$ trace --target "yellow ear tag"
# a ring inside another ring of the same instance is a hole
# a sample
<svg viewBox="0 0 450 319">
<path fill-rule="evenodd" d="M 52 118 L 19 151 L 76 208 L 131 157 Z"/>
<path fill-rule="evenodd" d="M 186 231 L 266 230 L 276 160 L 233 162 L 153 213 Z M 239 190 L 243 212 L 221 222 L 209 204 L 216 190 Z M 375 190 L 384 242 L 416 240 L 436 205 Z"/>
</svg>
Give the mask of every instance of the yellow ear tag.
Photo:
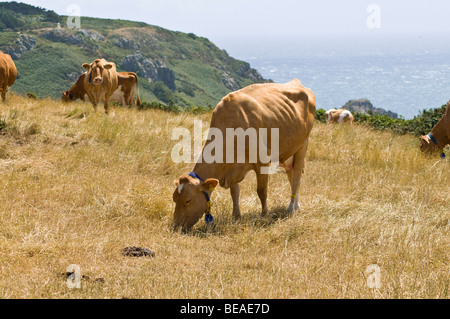
<svg viewBox="0 0 450 319">
<path fill-rule="evenodd" d="M 215 190 L 216 189 L 212 186 L 210 186 L 209 191 L 211 192 Z"/>
</svg>

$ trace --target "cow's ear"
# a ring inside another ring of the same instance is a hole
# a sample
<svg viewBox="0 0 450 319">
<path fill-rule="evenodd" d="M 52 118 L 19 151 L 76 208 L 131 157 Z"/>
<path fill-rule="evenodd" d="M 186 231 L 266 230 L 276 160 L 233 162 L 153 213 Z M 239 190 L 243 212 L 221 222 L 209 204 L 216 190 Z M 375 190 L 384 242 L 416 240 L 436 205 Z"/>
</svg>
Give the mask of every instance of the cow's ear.
<svg viewBox="0 0 450 319">
<path fill-rule="evenodd" d="M 208 179 L 200 185 L 200 190 L 203 191 L 207 191 L 211 192 L 214 191 L 217 186 L 218 186 L 219 182 L 217 179 L 209 178 L 211 179 Z"/>
<path fill-rule="evenodd" d="M 109 69 L 107 70 L 112 69 L 113 65 L 111 63 L 107 63 L 106 65 L 105 63 L 105 67 L 104 65 L 105 69 Z"/>
<path fill-rule="evenodd" d="M 89 70 L 90 66 L 90 64 L 86 63 L 84 65 L 83 63 L 83 68 L 87 70 Z"/>
<path fill-rule="evenodd" d="M 428 136 L 422 136 L 420 137 L 421 141 L 424 141 L 428 144 L 430 144 L 430 138 L 429 140 Z"/>
</svg>

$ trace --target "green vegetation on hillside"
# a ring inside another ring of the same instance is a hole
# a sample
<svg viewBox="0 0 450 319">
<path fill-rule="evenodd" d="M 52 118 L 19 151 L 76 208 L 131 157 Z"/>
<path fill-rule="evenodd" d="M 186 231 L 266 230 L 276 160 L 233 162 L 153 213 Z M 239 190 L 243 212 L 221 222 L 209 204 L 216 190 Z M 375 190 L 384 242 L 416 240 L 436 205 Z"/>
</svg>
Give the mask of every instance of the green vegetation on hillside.
<svg viewBox="0 0 450 319">
<path fill-rule="evenodd" d="M 0 31 L 7 29 L 11 29 L 17 31 L 21 31 L 33 28 L 38 28 L 47 27 L 55 23 L 60 22 L 60 17 L 53 11 L 13 1 L 14 2 L 4 2 L 0 3 Z"/>
<path fill-rule="evenodd" d="M 256 82 L 266 82 L 259 73 L 250 67 L 248 63 L 234 59 L 207 39 L 191 33 L 175 32 L 141 22 L 81 17 L 81 29 L 70 29 L 66 27 L 68 17 L 57 15 L 52 11 L 14 2 L 0 3 L 0 17 L 6 17 L 0 25 L 0 50 L 12 55 L 19 72 L 18 79 L 12 90 L 20 94 L 32 92 L 39 97 L 60 98 L 61 92 L 67 90 L 75 82 L 78 75 L 84 72 L 81 65 L 101 57 L 116 63 L 118 71 L 127 71 L 136 72 L 140 78 L 140 91 L 142 99 L 150 102 L 173 103 L 184 108 L 189 107 L 215 105 L 225 95 L 230 92 Z"/>
</svg>

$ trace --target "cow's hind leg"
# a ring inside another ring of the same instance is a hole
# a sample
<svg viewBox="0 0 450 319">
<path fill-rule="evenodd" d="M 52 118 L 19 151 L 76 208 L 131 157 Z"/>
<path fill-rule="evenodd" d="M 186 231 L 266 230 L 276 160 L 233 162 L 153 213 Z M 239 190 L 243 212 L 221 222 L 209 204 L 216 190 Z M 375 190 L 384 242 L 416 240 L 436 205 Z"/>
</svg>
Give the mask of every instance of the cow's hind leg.
<svg viewBox="0 0 450 319">
<path fill-rule="evenodd" d="M 256 171 L 257 177 L 257 190 L 258 196 L 261 202 L 262 208 L 262 216 L 266 216 L 268 212 L 267 202 L 268 184 L 269 175 L 267 174 L 262 174 L 258 170 Z"/>
<path fill-rule="evenodd" d="M 239 205 L 239 201 L 240 189 L 238 184 L 237 184 L 230 186 L 230 191 L 233 202 L 233 216 L 235 219 L 239 219 L 241 216 Z"/>
<path fill-rule="evenodd" d="M 287 173 L 291 187 L 291 201 L 288 210 L 289 214 L 300 209 L 299 199 L 301 179 L 304 171 L 305 161 L 306 154 L 308 145 L 308 140 L 306 140 L 300 149 L 295 153 L 293 161 L 292 168 L 287 171 Z"/>
<path fill-rule="evenodd" d="M 6 87 L 4 88 L 2 88 L 0 89 L 1 91 L 2 102 L 4 102 L 5 104 L 6 100 L 6 95 L 8 91 L 8 88 Z"/>
</svg>

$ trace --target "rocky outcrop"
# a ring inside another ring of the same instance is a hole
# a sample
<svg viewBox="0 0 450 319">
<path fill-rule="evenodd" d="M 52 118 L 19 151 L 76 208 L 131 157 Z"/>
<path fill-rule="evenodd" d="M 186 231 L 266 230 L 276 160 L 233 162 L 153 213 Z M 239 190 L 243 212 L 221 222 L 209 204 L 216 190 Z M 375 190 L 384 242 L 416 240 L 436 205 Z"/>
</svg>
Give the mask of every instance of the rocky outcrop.
<svg viewBox="0 0 450 319">
<path fill-rule="evenodd" d="M 99 32 L 93 30 L 83 29 L 78 29 L 77 31 L 82 33 L 84 36 L 85 37 L 92 40 L 96 42 L 102 42 L 106 40 L 105 36 L 104 36 Z"/>
<path fill-rule="evenodd" d="M 75 34 L 71 31 L 58 28 L 54 28 L 56 29 L 45 30 L 47 31 L 42 32 L 41 36 L 53 42 L 59 42 L 72 45 L 76 45 L 84 43 L 84 39 L 82 35 L 78 34 Z"/>
<path fill-rule="evenodd" d="M 260 73 L 256 70 L 250 67 L 250 64 L 245 62 L 241 64 L 238 68 L 236 72 L 238 75 L 244 78 L 250 79 L 252 81 L 257 83 L 261 83 L 272 82 L 271 80 L 265 80 Z"/>
<path fill-rule="evenodd" d="M 386 115 L 394 119 L 398 119 L 398 114 L 390 111 L 386 111 L 385 109 L 381 108 L 375 108 L 371 102 L 367 99 L 360 99 L 356 100 L 350 100 L 342 107 L 352 112 L 358 113 L 367 114 L 370 112 L 381 115 Z"/>
<path fill-rule="evenodd" d="M 130 49 L 139 50 L 141 49 L 141 45 L 125 37 L 118 37 L 112 39 L 112 43 L 116 46 L 122 49 Z"/>
<path fill-rule="evenodd" d="M 173 91 L 176 91 L 175 79 L 175 75 L 173 71 L 168 68 L 165 63 L 161 60 L 152 59 L 144 56 L 139 52 L 125 57 L 121 62 L 120 65 L 121 68 L 129 72 L 135 72 L 140 76 L 152 82 L 162 81 L 167 87 Z"/>
<path fill-rule="evenodd" d="M 222 79 L 221 80 L 224 86 L 233 91 L 235 91 L 241 89 L 242 87 L 240 83 L 237 79 L 233 78 L 230 73 L 224 70 L 221 70 L 221 75 Z"/>
<path fill-rule="evenodd" d="M 12 59 L 17 60 L 21 58 L 24 53 L 33 49 L 36 45 L 36 38 L 32 36 L 24 34 L 21 34 L 14 44 L 11 46 L 6 48 L 5 47 L 3 51 L 8 54 L 11 55 Z"/>
</svg>

